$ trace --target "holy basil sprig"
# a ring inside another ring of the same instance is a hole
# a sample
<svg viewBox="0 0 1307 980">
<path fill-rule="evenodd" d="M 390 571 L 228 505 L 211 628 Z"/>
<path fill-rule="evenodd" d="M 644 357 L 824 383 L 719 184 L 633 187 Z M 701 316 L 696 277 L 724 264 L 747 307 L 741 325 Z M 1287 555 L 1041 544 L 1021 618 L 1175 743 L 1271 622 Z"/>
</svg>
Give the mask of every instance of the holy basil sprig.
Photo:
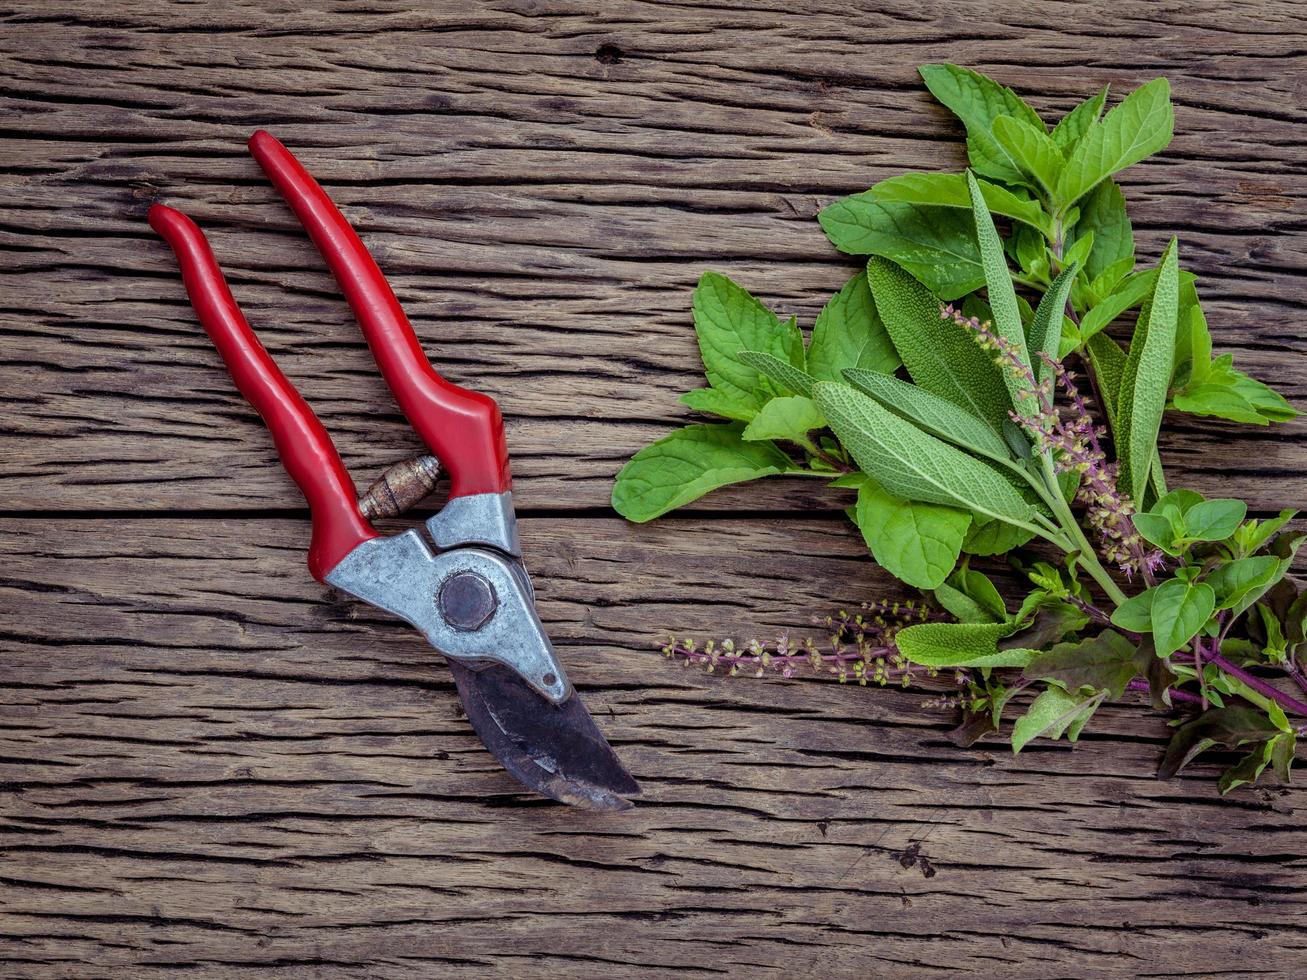
<svg viewBox="0 0 1307 980">
<path fill-rule="evenodd" d="M 964 710 L 963 742 L 995 730 L 1016 694 L 1035 693 L 1011 732 L 1016 752 L 1035 737 L 1075 738 L 1100 704 L 1131 689 L 1147 690 L 1155 707 L 1194 704 L 1200 713 L 1178 727 L 1161 772 L 1170 776 L 1205 748 L 1223 746 L 1248 752 L 1222 779 L 1222 791 L 1252 780 L 1269 764 L 1286 777 L 1297 737 L 1307 731 L 1307 599 L 1285 576 L 1305 535 L 1285 528 L 1293 513 L 1251 522 L 1240 500 L 1205 500 L 1191 490 L 1168 490 L 1156 443 L 1166 410 L 1265 424 L 1296 415 L 1284 399 L 1213 354 L 1206 319 L 1174 239 L 1151 268 L 1137 269 L 1133 231 L 1114 174 L 1168 145 L 1174 121 L 1165 78 L 1143 85 L 1109 110 L 1105 88 L 1049 127 L 1017 94 L 966 68 L 936 64 L 921 69 L 927 86 L 966 126 L 969 171 L 902 174 L 825 208 L 818 220 L 838 250 L 868 257 L 866 265 L 825 305 L 806 342 L 795 320 L 782 320 L 729 278 L 707 272 L 693 294 L 694 321 L 708 385 L 682 397 L 691 409 L 727 420 L 679 429 L 636 454 L 617 477 L 612 503 L 629 520 L 647 521 L 721 486 L 771 475 L 808 475 L 857 492 L 849 513 L 879 564 L 932 601 L 904 620 L 881 608 L 873 625 L 841 619 L 830 652 L 699 647 L 675 640 L 664 649 L 693 661 L 761 671 L 776 663 L 788 677 L 800 659 L 863 683 L 909 682 L 912 668 L 954 672 L 963 693 L 948 701 Z M 1015 612 L 971 560 L 1007 554 L 1031 586 Z M 1034 542 L 1056 550 L 1060 563 L 1027 562 L 1019 549 Z M 1125 347 L 1117 340 L 1133 310 L 1139 310 Z M 1277 672 L 1297 686 L 1292 693 L 1266 679 Z"/>
</svg>

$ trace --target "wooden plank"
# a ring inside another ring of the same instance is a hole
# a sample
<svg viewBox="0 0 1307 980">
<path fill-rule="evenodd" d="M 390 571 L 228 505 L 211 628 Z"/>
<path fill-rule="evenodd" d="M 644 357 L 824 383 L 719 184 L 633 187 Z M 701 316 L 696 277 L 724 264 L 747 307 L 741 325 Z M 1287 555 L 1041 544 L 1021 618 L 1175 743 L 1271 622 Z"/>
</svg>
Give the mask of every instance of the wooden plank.
<svg viewBox="0 0 1307 980">
<path fill-rule="evenodd" d="M 254 3 L 177 7 L 135 3 L 20 6 L 0 40 L 6 193 L 0 241 L 9 250 L 0 382 L 14 397 L 1 440 L 0 507 L 13 511 L 260 509 L 298 506 L 251 412 L 231 391 L 186 304 L 171 257 L 142 222 L 147 203 L 159 197 L 188 210 L 206 227 L 253 321 L 327 421 L 361 480 L 414 447 L 319 260 L 241 146 L 254 125 L 268 125 L 297 149 L 363 231 L 407 306 L 433 359 L 454 378 L 498 397 L 509 421 L 521 507 L 589 509 L 606 505 L 612 476 L 629 454 L 687 417 L 675 396 L 700 384 L 688 310 L 690 286 L 706 266 L 724 270 L 806 323 L 856 265 L 830 248 L 812 217 L 824 203 L 902 170 L 956 168 L 964 162 L 958 129 L 914 76 L 917 63 L 948 58 L 988 70 L 1053 110 L 1109 81 L 1121 92 L 1161 72 L 1175 84 L 1178 134 L 1170 150 L 1125 175 L 1145 259 L 1178 231 L 1188 265 L 1200 273 L 1218 347 L 1301 403 L 1307 394 L 1302 288 L 1307 239 L 1302 224 L 1302 33 L 1295 4 L 1253 3 L 1160 17 L 1152 4 L 1077 3 L 1048 18 L 984 3 L 929 6 L 906 18 L 891 5 L 784 4 L 750 10 L 607 3 L 600 17 L 585 3 L 436 4 L 419 12 L 385 4 L 339 16 L 269 11 Z M 1304 500 L 1307 421 L 1266 429 L 1176 420 L 1164 449 L 1174 482 L 1244 496 L 1260 511 Z M 837 508 L 843 503 L 806 485 L 715 494 L 705 508 Z"/>
<path fill-rule="evenodd" d="M 645 786 L 646 798 L 630 815 L 580 815 L 519 795 L 459 720 L 445 670 L 407 627 L 326 595 L 303 574 L 300 520 L 184 520 L 0 522 L 6 684 L 0 687 L 3 861 L 0 919 L 6 975 L 211 974 L 279 966 L 290 976 L 612 976 L 632 972 L 930 975 L 962 970 L 1027 976 L 1242 972 L 1251 962 L 1272 973 L 1305 956 L 1303 788 L 1261 789 L 1219 802 L 1208 765 L 1166 784 L 1151 777 L 1166 730 L 1162 719 L 1135 701 L 1105 708 L 1079 746 L 1036 744 L 1015 758 L 999 743 L 961 751 L 944 740 L 949 713 L 923 707 L 921 692 L 846 687 L 814 679 L 725 679 L 668 665 L 650 645 L 667 628 L 766 635 L 829 607 L 832 591 L 851 601 L 885 594 L 890 585 L 838 522 L 679 520 L 639 529 L 611 519 L 536 519 L 522 523 L 546 622 L 588 703 Z M 933 873 L 899 859 L 915 843 Z"/>
</svg>

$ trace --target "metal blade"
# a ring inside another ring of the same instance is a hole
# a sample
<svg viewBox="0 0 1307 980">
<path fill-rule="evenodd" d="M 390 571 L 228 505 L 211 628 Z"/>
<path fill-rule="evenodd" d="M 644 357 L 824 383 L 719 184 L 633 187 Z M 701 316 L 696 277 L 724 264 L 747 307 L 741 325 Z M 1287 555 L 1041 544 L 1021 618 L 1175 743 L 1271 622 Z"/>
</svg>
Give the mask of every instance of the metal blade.
<svg viewBox="0 0 1307 980">
<path fill-rule="evenodd" d="M 451 659 L 448 663 L 470 723 L 488 749 L 512 776 L 534 791 L 565 804 L 593 810 L 627 810 L 633 805 L 626 797 L 640 794 L 639 786 L 614 753 L 576 693 L 555 706 L 539 695 L 514 671 L 496 663 L 477 670 Z"/>
</svg>

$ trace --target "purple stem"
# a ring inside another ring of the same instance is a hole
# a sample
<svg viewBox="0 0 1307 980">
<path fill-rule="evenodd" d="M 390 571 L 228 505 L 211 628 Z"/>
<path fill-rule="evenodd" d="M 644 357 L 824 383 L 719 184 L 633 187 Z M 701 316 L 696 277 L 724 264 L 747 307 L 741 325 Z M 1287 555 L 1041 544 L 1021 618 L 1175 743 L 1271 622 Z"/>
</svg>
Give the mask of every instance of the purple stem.
<svg viewBox="0 0 1307 980">
<path fill-rule="evenodd" d="M 1202 705 L 1202 699 L 1198 696 L 1182 690 L 1173 688 L 1169 691 L 1172 701 Z M 1134 691 L 1148 693 L 1150 689 L 1148 682 L 1140 677 L 1129 681 L 1126 689 Z"/>
<path fill-rule="evenodd" d="M 1260 679 L 1233 664 L 1215 651 L 1206 654 L 1207 661 L 1214 664 L 1227 673 L 1236 678 L 1254 690 L 1273 700 L 1286 710 L 1307 717 L 1307 705 L 1292 696 L 1285 693 L 1267 682 Z"/>
</svg>

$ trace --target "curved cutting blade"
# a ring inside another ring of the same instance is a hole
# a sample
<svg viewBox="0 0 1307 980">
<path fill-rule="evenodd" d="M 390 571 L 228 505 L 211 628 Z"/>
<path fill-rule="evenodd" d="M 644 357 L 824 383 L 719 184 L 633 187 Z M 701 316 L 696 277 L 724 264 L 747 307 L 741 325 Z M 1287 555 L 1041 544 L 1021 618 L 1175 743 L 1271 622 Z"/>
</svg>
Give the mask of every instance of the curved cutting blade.
<svg viewBox="0 0 1307 980">
<path fill-rule="evenodd" d="M 449 665 L 469 721 L 485 745 L 510 774 L 532 790 L 565 804 L 593 810 L 627 810 L 633 805 L 626 797 L 640 794 L 640 788 L 613 751 L 576 693 L 555 706 L 536 693 L 521 677 L 504 665 L 492 664 L 477 670 L 450 658 Z"/>
</svg>

